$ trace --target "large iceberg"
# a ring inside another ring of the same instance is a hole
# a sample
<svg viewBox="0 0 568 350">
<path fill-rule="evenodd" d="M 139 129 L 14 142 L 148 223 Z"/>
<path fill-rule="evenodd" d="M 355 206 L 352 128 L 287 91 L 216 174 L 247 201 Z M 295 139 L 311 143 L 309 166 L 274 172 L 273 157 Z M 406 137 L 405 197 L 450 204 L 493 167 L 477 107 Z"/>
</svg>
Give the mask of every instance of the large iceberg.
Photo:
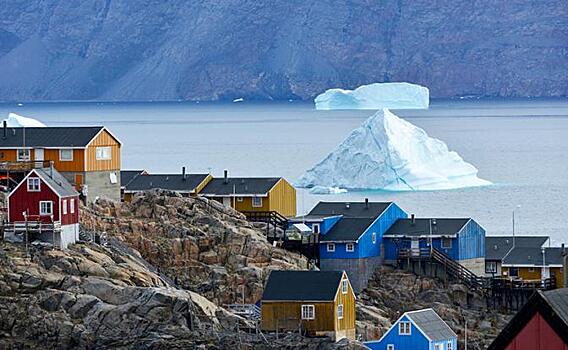
<svg viewBox="0 0 568 350">
<path fill-rule="evenodd" d="M 7 124 L 8 127 L 46 127 L 46 125 L 39 121 L 35 119 L 21 116 L 17 114 L 13 113 L 9 113 L 8 118 L 4 120 Z"/>
<path fill-rule="evenodd" d="M 305 173 L 296 184 L 300 187 L 336 187 L 348 189 L 379 189 L 395 191 L 436 190 L 489 185 L 488 181 L 478 178 L 478 170 L 472 165 L 464 161 L 456 152 L 450 151 L 445 143 L 437 139 L 429 137 L 424 130 L 398 117 L 387 109 L 382 109 L 369 118 L 358 128 L 354 130 L 338 147 L 323 160 Z"/>
<path fill-rule="evenodd" d="M 429 106 L 429 89 L 419 85 L 402 82 L 403 83 L 377 83 L 360 86 L 354 90 L 334 89 L 330 89 L 319 95 L 315 98 L 316 110 L 322 110 L 347 109 L 372 109 L 376 110 L 384 108 L 395 109 L 427 109 Z"/>
</svg>

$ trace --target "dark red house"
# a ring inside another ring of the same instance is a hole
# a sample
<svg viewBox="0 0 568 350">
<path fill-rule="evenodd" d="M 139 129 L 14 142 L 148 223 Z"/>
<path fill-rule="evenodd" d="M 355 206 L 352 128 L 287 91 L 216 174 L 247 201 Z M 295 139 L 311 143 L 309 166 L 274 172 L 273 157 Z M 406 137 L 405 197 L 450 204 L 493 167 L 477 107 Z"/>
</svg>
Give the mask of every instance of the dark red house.
<svg viewBox="0 0 568 350">
<path fill-rule="evenodd" d="M 79 194 L 69 182 L 56 170 L 51 167 L 34 169 L 20 182 L 8 196 L 8 224 L 5 229 L 5 234 L 10 235 L 17 239 L 32 241 L 37 239 L 53 243 L 63 249 L 77 240 L 79 231 Z"/>
<path fill-rule="evenodd" d="M 488 350 L 568 350 L 568 288 L 563 288 L 544 292 L 538 291 L 514 317 L 489 347 Z"/>
</svg>

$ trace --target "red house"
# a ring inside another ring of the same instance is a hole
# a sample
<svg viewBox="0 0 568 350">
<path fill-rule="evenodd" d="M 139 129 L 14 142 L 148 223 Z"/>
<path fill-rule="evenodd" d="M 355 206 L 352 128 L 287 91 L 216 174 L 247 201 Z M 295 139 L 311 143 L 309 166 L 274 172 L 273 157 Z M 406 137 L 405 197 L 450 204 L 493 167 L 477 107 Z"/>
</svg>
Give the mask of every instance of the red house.
<svg viewBox="0 0 568 350">
<path fill-rule="evenodd" d="M 51 166 L 50 168 L 33 169 L 14 189 L 8 196 L 8 224 L 5 228 L 5 234 L 8 239 L 12 239 L 31 242 L 38 239 L 42 241 L 53 243 L 63 249 L 77 240 L 79 232 L 79 194 L 69 182 Z"/>
<path fill-rule="evenodd" d="M 563 288 L 544 292 L 538 291 L 513 318 L 489 347 L 488 350 L 568 350 L 568 288 Z"/>
</svg>

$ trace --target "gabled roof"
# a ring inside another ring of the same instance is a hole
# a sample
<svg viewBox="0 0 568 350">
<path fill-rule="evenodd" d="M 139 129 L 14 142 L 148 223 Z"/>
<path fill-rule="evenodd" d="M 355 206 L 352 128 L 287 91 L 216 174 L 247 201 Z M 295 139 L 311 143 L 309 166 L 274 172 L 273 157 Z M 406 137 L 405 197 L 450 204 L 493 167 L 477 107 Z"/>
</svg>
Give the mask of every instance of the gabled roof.
<svg viewBox="0 0 568 350">
<path fill-rule="evenodd" d="M 384 236 L 399 236 L 410 237 L 434 235 L 439 236 L 452 236 L 457 234 L 471 219 L 469 218 L 422 218 L 408 219 L 399 219 L 385 232 Z"/>
<path fill-rule="evenodd" d="M 433 309 L 429 308 L 429 309 L 407 312 L 405 314 L 424 334 L 431 341 L 437 341 L 449 339 L 457 337 L 456 333 L 447 325 Z"/>
<path fill-rule="evenodd" d="M 90 127 L 37 127 L 25 128 L 21 127 L 7 128 L 5 139 L 3 136 L 3 130 L 0 130 L 0 148 L 35 147 L 43 148 L 58 147 L 85 147 L 105 128 L 102 126 L 94 126 Z"/>
<path fill-rule="evenodd" d="M 253 195 L 264 196 L 283 178 L 238 178 L 232 177 L 227 179 L 227 181 L 223 178 L 213 178 L 199 193 L 206 196 L 249 196 Z"/>
<path fill-rule="evenodd" d="M 319 237 L 321 242 L 338 242 L 342 241 L 353 242 L 357 241 L 359 238 L 365 231 L 374 221 L 376 219 L 370 218 L 349 218 L 343 217 L 325 234 Z"/>
<path fill-rule="evenodd" d="M 10 196 L 15 193 L 17 189 L 25 183 L 29 177 L 37 176 L 55 192 L 58 196 L 63 198 L 65 197 L 78 196 L 79 194 L 63 175 L 60 174 L 57 170 L 49 168 L 36 168 L 29 172 L 27 176 L 16 186 L 9 195 Z"/>
<path fill-rule="evenodd" d="M 537 313 L 541 315 L 548 324 L 568 346 L 568 288 L 563 288 L 544 292 L 540 290 L 532 296 L 529 300 L 505 327 L 488 348 L 488 350 L 498 350 L 505 349 Z"/>
<path fill-rule="evenodd" d="M 343 276 L 343 271 L 272 271 L 269 276 L 262 297 L 262 301 L 334 301 L 336 294 Z"/>
<path fill-rule="evenodd" d="M 121 186 L 124 187 L 130 183 L 134 178 L 144 173 L 146 171 L 144 170 L 121 170 L 120 172 Z"/>
<path fill-rule="evenodd" d="M 485 243 L 486 260 L 502 260 L 513 247 L 513 236 L 486 236 Z M 515 247 L 528 247 L 539 248 L 550 238 L 546 236 L 515 236 Z"/>
<path fill-rule="evenodd" d="M 125 192 L 137 192 L 148 191 L 154 189 L 160 189 L 181 192 L 191 192 L 207 178 L 208 174 L 186 174 L 184 179 L 183 174 L 148 174 L 146 175 L 140 175 L 133 178 L 129 183 L 125 185 Z"/>
<path fill-rule="evenodd" d="M 546 266 L 551 265 L 562 265 L 562 248 L 558 247 L 544 247 L 544 263 L 543 259 L 542 247 L 520 247 L 516 246 L 503 258 L 502 263 L 504 265 L 528 265 L 543 266 L 543 262 Z"/>
<path fill-rule="evenodd" d="M 308 214 L 308 216 L 327 216 L 342 215 L 346 218 L 370 218 L 374 219 L 381 215 L 393 202 L 367 202 L 369 203 L 361 202 L 319 202 Z"/>
</svg>

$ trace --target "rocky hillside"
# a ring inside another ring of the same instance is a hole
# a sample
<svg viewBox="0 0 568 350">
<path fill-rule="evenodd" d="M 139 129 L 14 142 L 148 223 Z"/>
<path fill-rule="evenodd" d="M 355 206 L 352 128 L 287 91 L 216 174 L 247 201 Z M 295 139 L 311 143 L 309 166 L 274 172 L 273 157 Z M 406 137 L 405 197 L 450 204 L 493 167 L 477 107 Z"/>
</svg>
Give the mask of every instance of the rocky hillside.
<svg viewBox="0 0 568 350">
<path fill-rule="evenodd" d="M 106 231 L 108 236 L 124 242 L 132 248 L 140 252 L 145 259 L 181 287 L 197 292 L 219 305 L 239 302 L 254 303 L 260 299 L 266 278 L 271 269 L 307 269 L 307 260 L 302 256 L 279 248 L 275 248 L 267 242 L 261 227 L 255 227 L 241 214 L 215 201 L 210 201 L 204 198 L 184 198 L 174 193 L 157 191 L 134 197 L 133 202 L 120 204 L 101 200 L 92 208 L 83 210 L 81 218 L 83 227 L 88 231 L 99 232 Z"/>
<path fill-rule="evenodd" d="M 215 100 L 239 97 L 262 99 L 310 98 L 328 88 L 335 87 L 351 88 L 365 83 L 389 81 L 408 81 L 429 86 L 433 97 L 448 97 L 464 95 L 491 96 L 567 96 L 568 1 L 562 0 L 532 1 L 515 0 L 482 2 L 461 0 L 333 1 L 320 2 L 263 0 L 131 1 L 95 0 L 73 1 L 13 0 L 0 5 L 0 92 L 0 100 L 30 101 L 43 100 Z"/>
</svg>

